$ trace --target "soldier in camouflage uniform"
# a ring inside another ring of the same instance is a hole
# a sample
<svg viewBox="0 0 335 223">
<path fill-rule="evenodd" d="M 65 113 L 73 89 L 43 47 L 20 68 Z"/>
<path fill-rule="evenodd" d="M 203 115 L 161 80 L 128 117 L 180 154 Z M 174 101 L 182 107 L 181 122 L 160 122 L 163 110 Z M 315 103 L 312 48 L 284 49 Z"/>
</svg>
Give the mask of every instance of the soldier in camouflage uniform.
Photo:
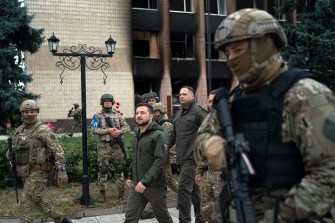
<svg viewBox="0 0 335 223">
<path fill-rule="evenodd" d="M 212 220 L 213 208 L 213 198 L 217 198 L 223 187 L 223 182 L 220 177 L 220 175 L 221 171 L 213 170 L 209 170 L 207 166 L 199 165 L 198 165 L 196 170 L 195 181 L 198 186 L 201 186 L 202 191 L 201 196 L 201 202 L 202 202 L 201 206 L 201 210 L 203 218 L 206 222 L 213 222 Z M 213 103 L 216 92 L 215 90 L 212 90 L 209 95 L 208 98 L 208 106 L 212 111 L 213 107 Z"/>
<path fill-rule="evenodd" d="M 235 95 L 230 108 L 235 132 L 243 133 L 250 146 L 249 158 L 256 172 L 250 177 L 249 190 L 251 197 L 254 202 L 258 220 L 260 222 L 335 222 L 335 216 L 334 202 L 335 194 L 335 97 L 333 92 L 325 86 L 312 78 L 309 72 L 298 70 L 289 70 L 279 57 L 280 50 L 287 44 L 286 37 L 280 25 L 271 15 L 264 11 L 256 9 L 242 9 L 228 16 L 218 27 L 215 37 L 215 47 L 225 53 L 229 67 L 240 81 L 243 94 Z M 213 111 L 205 120 L 199 129 L 196 141 L 195 158 L 200 165 L 207 165 L 212 169 L 219 169 L 226 166 L 226 155 L 224 151 L 224 141 L 222 130 L 218 123 L 217 111 Z M 229 222 L 237 222 L 235 209 L 232 203 L 229 208 Z"/>
<path fill-rule="evenodd" d="M 65 169 L 65 160 L 63 147 L 58 142 L 57 137 L 48 126 L 37 120 L 37 118 L 40 108 L 36 101 L 32 100 L 25 100 L 20 104 L 20 109 L 23 119 L 23 124 L 16 129 L 13 141 L 13 155 L 8 151 L 6 156 L 10 158 L 14 157 L 16 162 L 16 169 L 18 177 L 23 181 L 23 188 L 22 197 L 20 201 L 20 222 L 29 223 L 34 223 L 34 211 L 39 210 L 44 214 L 53 219 L 57 223 L 70 223 L 73 221 L 67 218 L 61 213 L 56 210 L 46 199 L 44 191 L 48 181 L 48 177 L 53 167 L 56 169 L 58 186 L 66 185 L 68 178 Z"/>
<path fill-rule="evenodd" d="M 172 122 L 168 119 L 165 117 L 167 117 L 166 112 L 167 112 L 165 107 L 160 103 L 156 103 L 158 104 L 153 105 L 154 113 L 154 119 L 159 125 L 163 127 L 163 132 L 169 137 L 170 134 L 173 127 L 173 126 Z M 177 183 L 175 179 L 173 178 L 171 168 L 171 160 L 170 162 L 171 157 L 175 157 L 176 156 L 175 151 L 172 151 L 172 153 L 169 149 L 168 153 L 168 157 L 169 157 L 167 165 L 168 166 L 167 171 L 167 186 L 175 192 L 177 192 Z"/>
<path fill-rule="evenodd" d="M 113 109 L 114 102 L 115 104 L 114 97 L 110 94 L 104 94 L 101 98 L 100 103 L 102 106 L 102 110 L 94 115 L 92 119 L 91 126 L 91 130 L 93 135 L 98 135 L 100 140 L 99 139 L 97 147 L 98 155 L 98 164 L 99 168 L 98 179 L 98 183 L 100 190 L 100 194 L 98 199 L 101 203 L 105 202 L 105 196 L 106 186 L 110 165 L 112 163 L 115 169 L 114 175 L 116 182 L 120 199 L 122 199 L 124 194 L 124 182 L 123 169 L 124 155 L 117 140 L 123 140 L 120 138 L 122 134 L 130 131 L 130 127 L 126 122 L 123 116 L 122 116 Z M 108 120 L 110 118 L 112 126 L 108 126 Z"/>
<path fill-rule="evenodd" d="M 72 104 L 74 105 L 74 110 L 71 109 L 68 115 L 68 117 L 73 117 L 75 122 L 74 123 L 71 128 L 71 133 L 68 133 L 68 135 L 72 137 L 73 136 L 74 128 L 75 130 L 76 126 L 79 126 L 80 129 L 82 129 L 82 121 L 81 108 L 79 108 L 79 104 L 77 103 Z"/>
<path fill-rule="evenodd" d="M 171 132 L 173 126 L 172 122 L 168 119 L 164 118 L 166 114 L 166 109 L 159 103 L 155 103 L 157 104 L 152 105 L 154 113 L 154 119 L 157 124 L 163 128 L 163 131 L 168 137 Z M 167 169 L 166 174 L 167 178 L 167 186 L 175 192 L 177 193 L 177 183 L 175 179 L 174 179 L 172 175 L 170 158 L 169 158 L 171 154 L 170 154 L 168 150 Z M 150 203 L 148 203 L 148 204 L 143 212 L 141 216 L 141 219 L 153 218 L 154 217 L 152 207 Z M 172 154 L 173 157 L 176 154 Z"/>
<path fill-rule="evenodd" d="M 160 104 L 161 104 L 158 96 L 155 92 L 149 92 L 143 95 L 143 97 L 144 102 L 145 102 L 153 106 L 153 105 Z M 164 114 L 163 115 L 162 119 L 167 120 L 168 120 L 168 117 L 166 113 Z"/>
</svg>

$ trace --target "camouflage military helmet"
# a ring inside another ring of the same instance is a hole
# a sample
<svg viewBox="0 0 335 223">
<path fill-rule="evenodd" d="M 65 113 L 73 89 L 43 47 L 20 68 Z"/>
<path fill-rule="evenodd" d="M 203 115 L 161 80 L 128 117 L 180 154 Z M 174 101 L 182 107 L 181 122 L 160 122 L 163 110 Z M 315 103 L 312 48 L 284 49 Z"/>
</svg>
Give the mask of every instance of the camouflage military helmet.
<svg viewBox="0 0 335 223">
<path fill-rule="evenodd" d="M 40 108 L 37 102 L 33 100 L 29 99 L 24 101 L 23 101 L 20 106 L 20 112 L 22 112 L 26 110 L 38 110 L 39 113 L 40 109 Z"/>
<path fill-rule="evenodd" d="M 152 105 L 154 113 L 155 111 L 159 111 L 163 114 L 165 114 L 167 112 L 165 108 L 162 104 L 158 103 L 154 105 Z"/>
<path fill-rule="evenodd" d="M 77 103 L 75 103 L 73 104 L 75 108 L 78 108 L 79 106 L 79 104 Z"/>
<path fill-rule="evenodd" d="M 114 98 L 111 94 L 104 94 L 101 96 L 100 105 L 103 105 L 103 102 L 106 101 L 112 101 L 113 105 L 115 103 Z"/>
<path fill-rule="evenodd" d="M 149 101 L 147 100 L 152 98 L 156 99 L 157 104 L 159 101 L 158 95 L 154 92 L 150 92 L 143 95 L 143 97 L 145 102 Z"/>
<path fill-rule="evenodd" d="M 267 12 L 262 10 L 256 9 L 243 9 L 229 15 L 218 27 L 215 34 L 215 40 L 214 45 L 217 50 L 223 50 L 223 47 L 229 43 L 243 40 L 263 37 L 267 34 L 271 34 L 278 49 L 282 49 L 283 47 L 287 45 L 287 41 L 286 36 L 281 26 L 275 18 Z"/>
</svg>

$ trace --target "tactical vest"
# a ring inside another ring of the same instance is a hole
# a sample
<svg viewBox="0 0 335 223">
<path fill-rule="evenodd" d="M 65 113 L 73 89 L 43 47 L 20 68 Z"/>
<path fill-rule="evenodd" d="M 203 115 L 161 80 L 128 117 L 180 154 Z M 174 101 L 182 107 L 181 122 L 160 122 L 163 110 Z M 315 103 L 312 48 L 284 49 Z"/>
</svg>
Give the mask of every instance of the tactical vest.
<svg viewBox="0 0 335 223">
<path fill-rule="evenodd" d="M 250 187 L 284 188 L 288 188 L 297 183 L 301 180 L 304 174 L 304 168 L 299 150 L 293 142 L 289 143 L 282 143 L 281 130 L 283 109 L 284 105 L 285 93 L 299 80 L 303 78 L 315 78 L 310 72 L 299 70 L 290 70 L 280 75 L 269 85 L 258 92 L 249 95 L 245 93 L 241 95 L 237 95 L 233 101 L 231 111 L 234 127 L 235 134 L 239 133 L 243 133 L 246 139 L 250 144 L 250 151 L 249 158 L 257 174 L 250 177 L 249 183 Z"/>
<path fill-rule="evenodd" d="M 114 127 L 118 129 L 121 129 L 121 124 L 117 114 L 115 113 L 106 113 L 100 112 L 97 114 L 97 118 L 99 119 L 101 129 L 102 128 L 112 128 L 112 127 L 107 125 L 106 118 L 106 117 L 110 117 L 111 121 L 114 123 Z M 100 139 L 103 141 L 112 141 L 114 140 L 112 136 L 108 133 L 107 134 L 101 135 L 100 134 Z"/>
<path fill-rule="evenodd" d="M 51 159 L 51 155 L 48 151 L 47 147 L 42 141 L 37 138 L 37 129 L 44 123 L 38 122 L 29 129 L 24 130 L 23 126 L 20 126 L 16 131 L 16 135 L 13 142 L 13 149 L 15 153 L 16 165 L 32 164 L 43 164 Z"/>
<path fill-rule="evenodd" d="M 168 119 L 163 119 L 159 121 L 158 122 L 157 124 L 161 126 L 166 122 L 168 122 L 172 124 L 174 124 Z"/>
</svg>

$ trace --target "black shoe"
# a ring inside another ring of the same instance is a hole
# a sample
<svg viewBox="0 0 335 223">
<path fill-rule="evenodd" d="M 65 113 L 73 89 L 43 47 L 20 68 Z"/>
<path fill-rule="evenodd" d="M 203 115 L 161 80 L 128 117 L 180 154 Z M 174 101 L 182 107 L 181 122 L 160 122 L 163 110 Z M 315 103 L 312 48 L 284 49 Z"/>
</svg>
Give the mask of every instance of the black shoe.
<svg viewBox="0 0 335 223">
<path fill-rule="evenodd" d="M 62 223 L 72 223 L 74 222 L 70 219 L 65 217 L 64 216 L 61 222 Z"/>
<path fill-rule="evenodd" d="M 68 133 L 67 135 L 71 137 L 73 136 L 73 133 Z"/>
</svg>

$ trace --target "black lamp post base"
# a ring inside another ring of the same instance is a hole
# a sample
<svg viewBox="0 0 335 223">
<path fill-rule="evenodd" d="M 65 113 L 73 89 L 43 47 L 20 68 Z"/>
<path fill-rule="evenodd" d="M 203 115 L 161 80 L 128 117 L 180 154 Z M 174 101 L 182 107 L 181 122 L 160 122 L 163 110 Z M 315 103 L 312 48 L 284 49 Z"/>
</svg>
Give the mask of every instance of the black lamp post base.
<svg viewBox="0 0 335 223">
<path fill-rule="evenodd" d="M 80 199 L 80 205 L 85 205 L 89 208 L 93 208 L 95 207 L 93 203 L 92 199 L 89 194 L 88 196 L 82 195 Z"/>
<path fill-rule="evenodd" d="M 89 180 L 87 175 L 83 175 L 82 180 L 82 187 L 83 193 L 80 199 L 80 204 L 82 205 L 86 205 L 88 207 L 94 207 L 91 196 L 90 197 L 89 190 Z"/>
</svg>

